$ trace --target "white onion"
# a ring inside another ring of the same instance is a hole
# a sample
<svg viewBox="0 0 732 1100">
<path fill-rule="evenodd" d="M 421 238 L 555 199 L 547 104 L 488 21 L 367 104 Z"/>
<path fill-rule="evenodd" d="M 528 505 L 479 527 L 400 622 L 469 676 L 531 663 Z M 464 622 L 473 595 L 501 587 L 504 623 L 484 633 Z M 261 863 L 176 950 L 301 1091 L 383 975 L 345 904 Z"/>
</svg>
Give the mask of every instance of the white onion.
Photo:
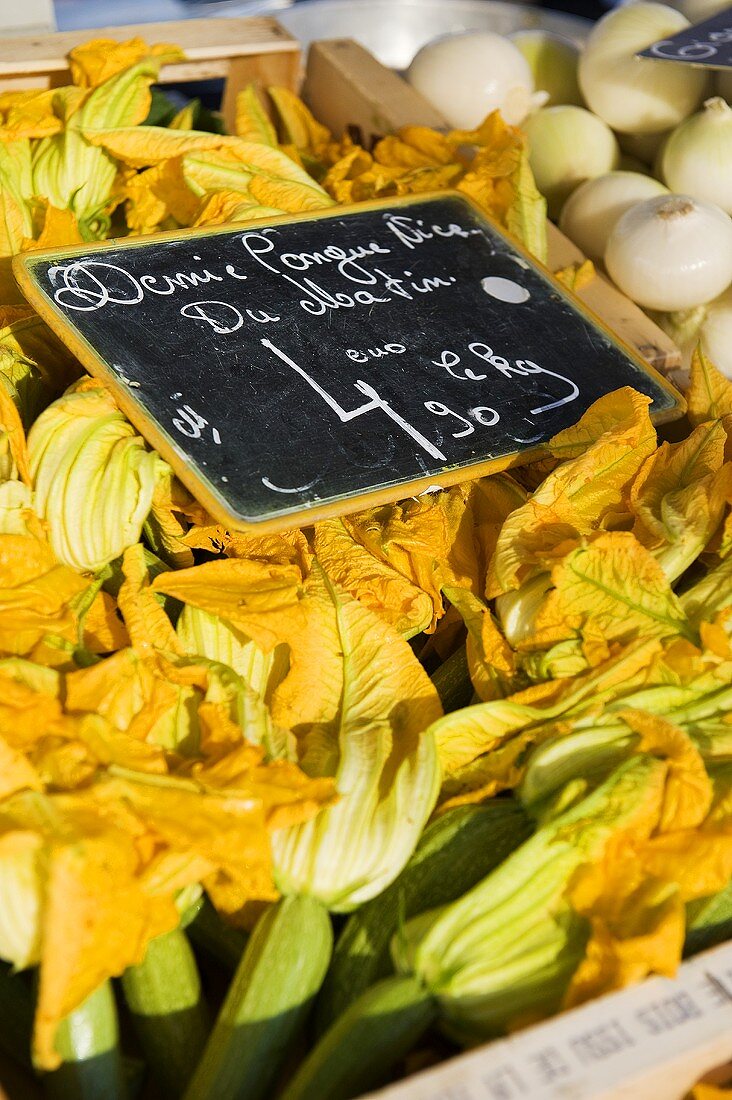
<svg viewBox="0 0 732 1100">
<path fill-rule="evenodd" d="M 706 101 L 704 109 L 682 123 L 673 131 L 665 145 L 661 159 L 661 174 L 670 188 L 716 204 L 732 215 L 732 109 L 720 96 Z"/>
<path fill-rule="evenodd" d="M 704 353 L 723 374 L 732 380 L 732 285 L 724 293 L 707 305 L 686 311 L 671 313 L 656 313 L 653 318 L 671 337 L 682 351 L 683 366 L 670 373 L 671 380 L 683 390 L 689 383 L 689 369 L 694 350 L 700 343 Z"/>
<path fill-rule="evenodd" d="M 709 302 L 723 292 L 732 282 L 732 219 L 717 207 L 685 195 L 662 195 L 636 204 L 620 217 L 610 234 L 605 254 L 606 269 L 620 289 L 640 305 L 652 309 L 666 311 L 684 310 Z"/>
<path fill-rule="evenodd" d="M 704 351 L 711 361 L 723 374 L 732 379 L 732 286 L 707 307 L 706 316 L 699 333 Z"/>
<path fill-rule="evenodd" d="M 626 133 L 655 133 L 674 127 L 696 109 L 709 90 L 709 79 L 705 71 L 686 65 L 635 57 L 636 53 L 657 41 L 668 37 L 689 26 L 688 22 L 678 11 L 665 5 L 641 0 L 612 11 L 602 17 L 591 31 L 579 64 L 579 84 L 588 106 L 615 130 Z"/>
<path fill-rule="evenodd" d="M 583 105 L 577 77 L 579 50 L 571 40 L 541 29 L 531 29 L 514 32 L 509 38 L 522 53 L 531 68 L 535 88 L 548 94 L 546 105 L 559 105 L 564 104 Z"/>
<path fill-rule="evenodd" d="M 604 122 L 583 108 L 568 105 L 544 108 L 529 116 L 523 127 L 529 141 L 529 161 L 538 188 L 546 197 L 550 216 L 557 217 L 566 198 L 583 182 L 613 170 L 619 162 L 620 150 L 613 133 Z"/>
<path fill-rule="evenodd" d="M 651 197 L 667 193 L 667 189 L 659 182 L 646 175 L 624 171 L 615 171 L 585 182 L 574 191 L 563 207 L 559 224 L 561 230 L 593 261 L 602 260 L 610 232 L 620 217 L 635 204 Z"/>
<path fill-rule="evenodd" d="M 723 10 L 728 6 L 729 0 L 681 0 L 675 5 L 692 24 L 696 24 L 704 21 L 712 17 Z"/>
<path fill-rule="evenodd" d="M 427 44 L 417 53 L 406 74 L 408 81 L 443 114 L 450 125 L 457 128 L 470 129 L 477 127 L 491 111 L 499 109 L 506 122 L 516 126 L 523 121 L 533 104 L 533 77 L 528 63 L 517 47 L 506 38 L 491 32 L 447 35 Z"/>
</svg>

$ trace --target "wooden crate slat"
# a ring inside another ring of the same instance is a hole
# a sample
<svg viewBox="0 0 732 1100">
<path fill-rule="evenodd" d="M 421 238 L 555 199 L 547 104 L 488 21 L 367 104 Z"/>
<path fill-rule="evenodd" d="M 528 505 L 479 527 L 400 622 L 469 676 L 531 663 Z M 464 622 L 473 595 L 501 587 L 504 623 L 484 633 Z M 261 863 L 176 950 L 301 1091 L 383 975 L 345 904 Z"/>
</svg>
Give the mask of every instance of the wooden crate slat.
<svg viewBox="0 0 732 1100">
<path fill-rule="evenodd" d="M 361 46 L 349 39 L 315 42 L 309 51 L 304 89 L 304 96 L 318 118 L 338 136 L 350 125 L 361 136 L 366 147 L 370 147 L 377 138 L 406 124 L 417 124 L 445 130 L 450 128 L 443 116 L 396 73 L 386 68 Z M 614 332 L 637 350 L 659 371 L 666 373 L 681 365 L 681 353 L 671 339 L 634 303 L 599 273 L 578 295 Z M 548 266 L 554 270 L 584 260 L 582 252 L 551 223 L 547 223 L 548 243 Z"/>
<path fill-rule="evenodd" d="M 209 18 L 64 32 L 55 34 L 22 36 L 0 40 L 0 91 L 56 87 L 70 82 L 70 75 L 67 55 L 73 47 L 96 38 L 107 38 L 120 41 L 139 36 L 149 43 L 166 42 L 180 46 L 186 55 L 185 61 L 162 66 L 158 83 L 166 84 L 222 78 L 226 80 L 221 110 L 227 129 L 234 132 L 236 95 L 248 82 L 257 81 L 264 85 L 283 85 L 294 90 L 298 86 L 300 66 L 299 42 L 274 19 L 269 17 L 246 18 Z"/>
<path fill-rule="evenodd" d="M 0 40 L 0 77 L 37 73 L 68 72 L 67 54 L 73 47 L 97 38 L 106 38 L 120 41 L 139 36 L 151 43 L 168 42 L 180 46 L 190 62 L 226 59 L 255 53 L 288 52 L 299 53 L 299 43 L 275 19 L 268 17 L 244 18 L 203 18 L 164 23 L 154 23 L 63 32 L 46 35 L 21 36 Z"/>
<path fill-rule="evenodd" d="M 339 136 L 351 125 L 359 127 L 361 143 L 368 148 L 380 137 L 410 123 L 417 123 L 439 129 L 448 127 L 444 117 L 403 79 L 397 73 L 381 64 L 369 51 L 350 38 L 313 43 L 309 51 L 304 93 L 315 116 Z"/>
</svg>

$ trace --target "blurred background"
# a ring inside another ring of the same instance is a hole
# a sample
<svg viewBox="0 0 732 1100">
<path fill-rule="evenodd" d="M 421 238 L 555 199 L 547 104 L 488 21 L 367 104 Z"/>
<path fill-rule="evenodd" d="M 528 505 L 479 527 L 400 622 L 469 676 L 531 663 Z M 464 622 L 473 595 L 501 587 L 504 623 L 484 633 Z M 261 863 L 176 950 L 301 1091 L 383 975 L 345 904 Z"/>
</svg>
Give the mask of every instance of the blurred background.
<svg viewBox="0 0 732 1100">
<path fill-rule="evenodd" d="M 236 16 L 274 14 L 305 44 L 312 39 L 327 37 L 355 37 L 385 62 L 397 68 L 405 67 L 418 48 L 435 35 L 464 30 L 493 30 L 501 34 L 538 25 L 570 37 L 583 37 L 587 27 L 584 21 L 596 19 L 613 0 L 539 0 L 536 6 L 517 0 L 209 0 L 54 0 L 45 0 L 53 7 L 57 29 L 65 30 L 178 19 L 207 15 Z M 22 6 L 15 0 L 0 0 L 0 7 L 10 5 L 16 10 Z"/>
</svg>

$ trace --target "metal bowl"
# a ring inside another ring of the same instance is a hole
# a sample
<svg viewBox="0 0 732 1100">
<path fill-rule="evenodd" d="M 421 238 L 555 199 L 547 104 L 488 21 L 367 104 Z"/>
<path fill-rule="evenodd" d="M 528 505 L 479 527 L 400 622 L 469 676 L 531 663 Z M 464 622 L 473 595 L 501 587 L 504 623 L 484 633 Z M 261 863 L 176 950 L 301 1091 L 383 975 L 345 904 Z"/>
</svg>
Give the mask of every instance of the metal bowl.
<svg viewBox="0 0 732 1100">
<path fill-rule="evenodd" d="M 354 38 L 372 52 L 382 63 L 398 70 L 406 69 L 417 51 L 432 38 L 449 33 L 487 29 L 505 35 L 519 30 L 540 28 L 581 43 L 586 37 L 592 24 L 589 20 L 520 3 L 511 3 L 500 0 L 308 0 L 275 13 L 280 22 L 298 39 L 305 50 L 312 40 L 347 37 Z"/>
<path fill-rule="evenodd" d="M 432 38 L 449 33 L 476 30 L 491 30 L 503 35 L 519 30 L 541 28 L 580 43 L 586 38 L 592 22 L 576 16 L 535 7 L 517 0 L 513 3 L 502 0 L 308 0 L 296 4 L 290 0 L 132 0 L 56 0 L 56 14 L 59 30 L 199 16 L 245 16 L 263 14 L 274 14 L 300 42 L 304 51 L 312 41 L 327 38 L 353 38 L 360 42 L 383 63 L 398 70 L 406 69 L 417 51 Z"/>
</svg>

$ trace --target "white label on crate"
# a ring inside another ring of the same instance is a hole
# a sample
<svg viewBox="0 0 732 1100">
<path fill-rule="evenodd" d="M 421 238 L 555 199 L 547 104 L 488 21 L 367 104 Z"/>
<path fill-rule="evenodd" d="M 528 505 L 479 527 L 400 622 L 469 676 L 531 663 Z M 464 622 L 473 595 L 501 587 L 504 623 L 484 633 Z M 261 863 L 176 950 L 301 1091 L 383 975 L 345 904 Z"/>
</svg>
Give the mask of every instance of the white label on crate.
<svg viewBox="0 0 732 1100">
<path fill-rule="evenodd" d="M 646 1100 L 669 1100 L 683 1096 L 696 1077 L 732 1057 L 732 943 L 727 943 L 682 964 L 675 979 L 654 978 L 582 1006 L 504 1040 L 494 1042 L 378 1092 L 378 1100 L 584 1100 L 632 1096 Z M 654 1086 L 655 1074 L 671 1067 L 664 1086 Z"/>
</svg>

